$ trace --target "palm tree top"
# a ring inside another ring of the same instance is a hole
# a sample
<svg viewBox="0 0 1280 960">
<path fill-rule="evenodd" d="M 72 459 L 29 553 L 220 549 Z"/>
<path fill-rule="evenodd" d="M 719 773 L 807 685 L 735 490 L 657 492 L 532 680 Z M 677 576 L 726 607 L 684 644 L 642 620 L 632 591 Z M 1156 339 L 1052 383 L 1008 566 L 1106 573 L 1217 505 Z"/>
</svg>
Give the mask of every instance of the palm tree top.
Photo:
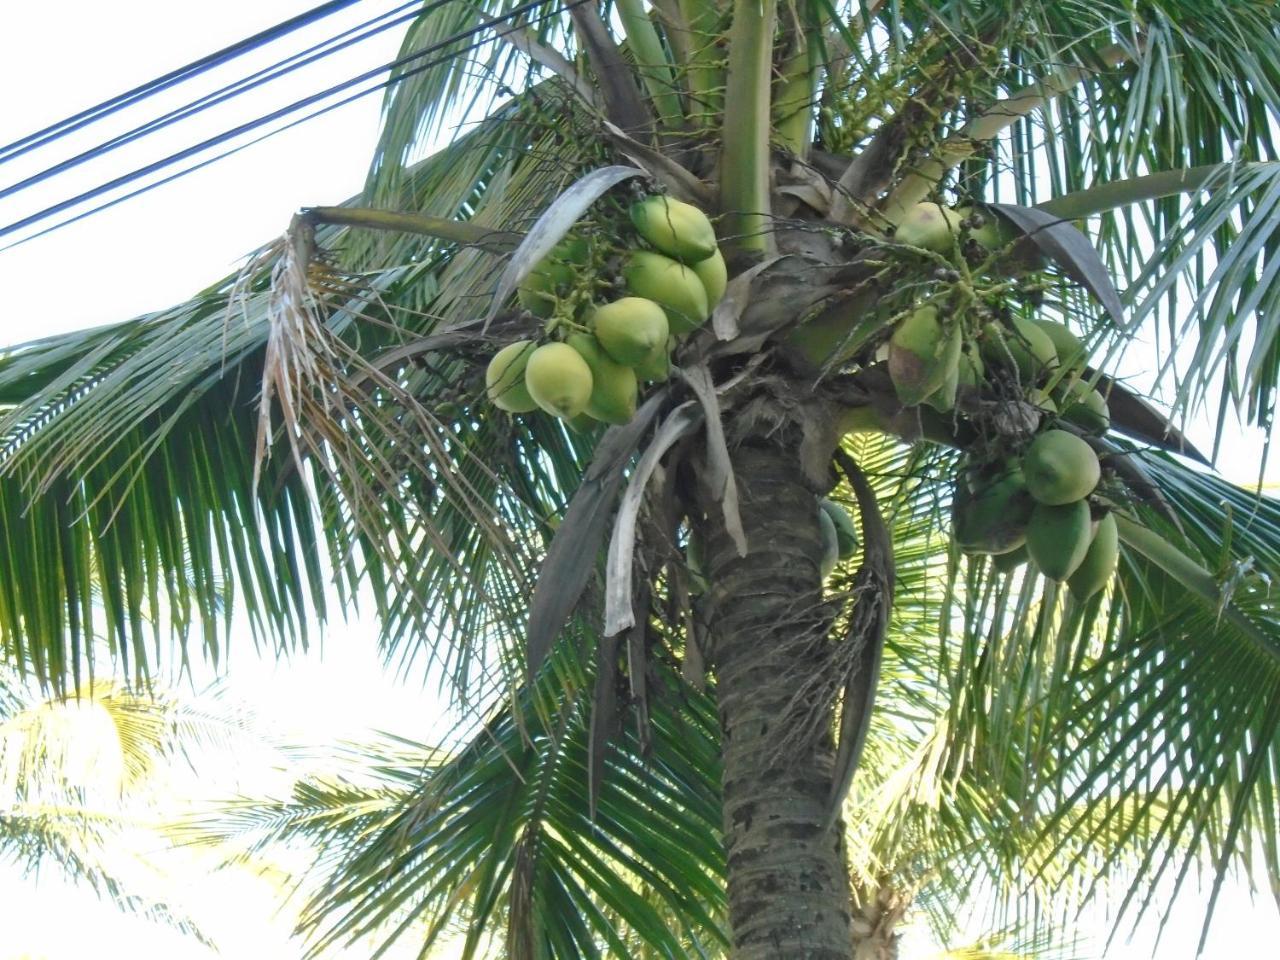
<svg viewBox="0 0 1280 960">
<path fill-rule="evenodd" d="M 876 671 L 908 692 L 930 677 L 946 711 L 911 718 L 937 733 L 937 751 L 917 758 L 940 786 L 976 770 L 1018 802 L 1009 810 L 966 808 L 989 838 L 1027 818 L 1047 846 L 1035 869 L 1088 861 L 1099 835 L 1136 857 L 1134 877 L 1175 877 L 1207 855 L 1220 879 L 1238 849 L 1274 850 L 1273 778 L 1280 633 L 1267 585 L 1280 571 L 1280 506 L 1188 465 L 1179 423 L 1202 410 L 1270 428 L 1279 368 L 1274 313 L 1280 165 L 1273 140 L 1280 80 L 1280 17 L 1268 2 L 776 4 L 618 0 L 618 4 L 428 4 L 407 35 L 364 197 L 304 212 L 242 271 L 167 312 L 13 348 L 0 361 L 0 514 L 8 533 L 0 561 L 0 638 L 46 681 L 65 684 L 101 632 L 121 667 L 143 676 L 167 636 L 218 659 L 229 637 L 228 594 L 267 643 L 303 644 L 330 615 L 329 584 L 344 604 L 370 587 L 389 657 L 429 651 L 459 700 L 489 721 L 508 699 L 549 739 L 585 695 L 586 803 L 598 805 L 614 712 L 653 720 L 660 691 L 644 674 L 655 658 L 694 685 L 730 673 L 716 631 L 743 608 L 725 602 L 751 537 L 796 534 L 791 565 L 799 597 L 850 601 L 823 620 L 842 659 L 803 688 L 821 705 L 798 723 L 797 744 L 840 715 L 829 804 L 839 799 L 859 759 Z M 499 410 L 487 397 L 486 367 L 498 351 L 524 339 L 564 348 L 595 306 L 623 290 L 636 238 L 632 202 L 661 193 L 709 215 L 730 286 L 706 324 L 680 336 L 671 378 L 647 385 L 629 422 L 609 427 Z M 1063 417 L 1040 404 L 1058 379 L 1022 383 L 1014 350 L 1034 320 L 1056 321 L 1087 346 L 1089 385 L 1103 388 L 1107 430 L 1066 429 L 1104 479 L 1048 507 L 1077 506 L 1073 529 L 1115 523 L 1117 574 L 1083 601 L 1031 568 L 1004 569 L 953 532 L 949 516 L 1008 459 L 1027 469 L 1030 446 Z M 821 592 L 816 512 L 801 502 L 829 490 L 854 508 L 861 547 Z M 909 389 L 911 343 L 946 333 L 952 373 L 980 341 L 991 349 L 975 385 Z M 546 319 L 536 298 L 511 300 L 567 238 L 586 245 Z M 794 490 L 794 522 L 751 514 L 753 483 Z M 1140 383 L 1121 382 L 1120 356 L 1141 330 L 1158 345 Z M 734 469 L 774 441 L 789 443 L 795 474 L 760 459 L 755 477 Z M 684 561 L 691 537 L 702 539 L 710 587 L 702 596 Z M 470 119 L 446 149 L 422 159 L 422 146 L 462 113 Z M 935 641 L 928 664 L 900 638 L 924 624 Z M 608 937 L 605 920 L 594 931 L 562 929 L 560 946 Z M 509 916 L 532 917 L 519 897 L 505 902 Z M 1143 397 L 1165 384 L 1165 413 Z M 569 650 L 594 665 L 577 676 Z M 700 629 L 697 610 L 722 615 Z"/>
</svg>

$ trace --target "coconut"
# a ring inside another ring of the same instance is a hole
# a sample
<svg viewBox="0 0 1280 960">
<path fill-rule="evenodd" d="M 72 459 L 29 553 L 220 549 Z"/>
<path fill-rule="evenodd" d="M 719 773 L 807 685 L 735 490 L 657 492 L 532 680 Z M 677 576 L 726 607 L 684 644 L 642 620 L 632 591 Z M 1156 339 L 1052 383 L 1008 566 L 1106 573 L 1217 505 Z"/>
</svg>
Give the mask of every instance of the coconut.
<svg viewBox="0 0 1280 960">
<path fill-rule="evenodd" d="M 1088 501 L 1079 500 L 1061 505 L 1036 504 L 1027 527 L 1026 543 L 1029 556 L 1039 571 L 1051 580 L 1065 581 L 1079 568 L 1089 549 L 1092 536 L 1092 523 Z"/>
<path fill-rule="evenodd" d="M 535 266 L 517 288 L 517 299 L 521 306 L 540 318 L 550 317 L 554 310 L 557 300 L 572 288 L 576 275 L 575 267 L 585 264 L 588 259 L 589 249 L 585 239 L 570 236 L 557 244 L 547 256 Z"/>
<path fill-rule="evenodd" d="M 1108 513 L 1099 521 L 1088 550 L 1080 564 L 1068 578 L 1068 587 L 1073 597 L 1082 602 L 1104 588 L 1113 576 L 1118 563 L 1119 549 L 1118 528 L 1114 515 Z"/>
<path fill-rule="evenodd" d="M 1013 317 L 1009 328 L 993 322 L 985 324 L 981 344 L 982 357 L 987 364 L 1013 372 L 1019 380 L 1027 384 L 1033 383 L 1058 364 L 1057 354 L 1051 338 L 1034 324 L 1020 317 Z"/>
<path fill-rule="evenodd" d="M 709 309 L 714 309 L 723 297 L 728 281 L 726 264 L 718 248 L 711 256 L 691 265 L 694 272 L 702 283 L 706 292 Z"/>
<path fill-rule="evenodd" d="M 527 363 L 537 346 L 530 340 L 521 340 L 504 347 L 491 360 L 486 370 L 486 393 L 490 401 L 501 409 L 516 413 L 531 412 L 539 407 L 527 391 L 525 384 L 525 372 Z"/>
<path fill-rule="evenodd" d="M 1054 346 L 1058 364 L 1065 367 L 1072 372 L 1076 372 L 1083 368 L 1087 358 L 1084 343 L 1065 325 L 1055 321 L 1037 318 L 1030 321 L 1038 328 L 1047 335 Z"/>
<path fill-rule="evenodd" d="M 1109 408 L 1106 401 L 1100 393 L 1082 380 L 1073 380 L 1059 391 L 1060 400 L 1059 405 L 1063 418 L 1091 433 L 1100 434 L 1105 433 L 1110 424 Z"/>
<path fill-rule="evenodd" d="M 633 296 L 649 299 L 659 304 L 667 315 L 670 330 L 678 335 L 692 332 L 705 322 L 709 314 L 707 294 L 702 282 L 691 269 L 676 261 L 662 255 L 645 251 L 637 251 L 632 254 L 622 272 L 628 292 Z"/>
<path fill-rule="evenodd" d="M 1100 464 L 1092 448 L 1078 436 L 1063 430 L 1051 429 L 1036 437 L 1023 456 L 1022 467 L 1027 489 L 1035 500 L 1046 505 L 1062 505 L 1083 499 L 1091 493 L 1100 479 Z"/>
<path fill-rule="evenodd" d="M 549 343 L 537 348 L 528 359 L 525 372 L 525 383 L 530 396 L 545 411 L 566 420 L 571 420 L 585 411 L 592 395 L 593 385 L 591 369 L 581 355 L 566 343 Z"/>
<path fill-rule="evenodd" d="M 820 574 L 824 579 L 834 570 L 839 558 L 839 539 L 837 530 L 833 520 L 827 511 L 820 509 L 818 517 L 823 550 L 820 562 Z"/>
<path fill-rule="evenodd" d="M 954 538 L 962 553 L 1001 554 L 1015 550 L 1025 542 L 1026 529 L 1034 504 L 1027 490 L 1021 470 L 1007 465 L 994 475 L 971 474 L 966 482 L 957 483 L 953 498 L 952 514 Z"/>
<path fill-rule="evenodd" d="M 953 370 L 958 377 L 958 366 L 962 344 L 962 333 L 959 323 L 943 324 L 935 307 L 925 306 L 914 311 L 896 326 L 889 343 L 888 367 L 899 401 L 908 406 L 919 404 L 945 384 Z"/>
<path fill-rule="evenodd" d="M 667 315 L 655 301 L 638 297 L 626 297 L 596 308 L 588 321 L 596 337 L 610 357 L 617 362 L 633 368 L 666 347 L 669 331 Z"/>
<path fill-rule="evenodd" d="M 592 389 L 585 413 L 598 420 L 613 424 L 620 424 L 628 422 L 635 413 L 638 388 L 636 375 L 634 370 L 613 360 L 594 336 L 584 333 L 574 333 L 565 340 L 588 364 L 592 377 Z"/>
<path fill-rule="evenodd" d="M 632 205 L 629 213 L 637 232 L 660 252 L 687 263 L 692 263 L 704 260 L 716 252 L 717 246 L 713 225 L 702 211 L 689 204 L 664 195 L 654 195 Z"/>
<path fill-rule="evenodd" d="M 970 230 L 970 237 L 990 253 L 1002 250 L 1017 240 L 1022 234 L 997 215 L 976 211 L 983 219 L 983 225 Z M 962 206 L 954 211 L 961 221 L 972 217 L 975 212 L 972 207 Z"/>
<path fill-rule="evenodd" d="M 936 252 L 945 252 L 951 249 L 962 218 L 959 213 L 934 202 L 922 202 L 911 207 L 896 228 L 893 239 L 898 243 L 919 247 Z"/>
<path fill-rule="evenodd" d="M 858 537 L 852 520 L 843 507 L 824 497 L 818 502 L 821 508 L 833 522 L 837 540 L 839 560 L 845 560 L 850 558 L 857 552 L 858 544 Z"/>
</svg>

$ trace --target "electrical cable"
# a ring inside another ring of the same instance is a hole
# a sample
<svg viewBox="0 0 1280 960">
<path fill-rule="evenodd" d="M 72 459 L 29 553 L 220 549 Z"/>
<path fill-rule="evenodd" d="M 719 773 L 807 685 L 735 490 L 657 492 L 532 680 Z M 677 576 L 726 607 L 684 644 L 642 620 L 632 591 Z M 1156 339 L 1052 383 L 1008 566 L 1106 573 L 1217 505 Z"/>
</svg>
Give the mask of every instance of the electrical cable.
<svg viewBox="0 0 1280 960">
<path fill-rule="evenodd" d="M 407 21 L 451 1 L 445 0 L 421 8 L 419 0 L 411 0 L 385 13 L 230 84 L 159 117 L 149 121 L 15 183 L 0 189 L 0 198 L 4 198 L 137 140 L 145 136 L 231 99 Z M 348 36 L 407 8 L 416 8 L 387 22 L 372 27 L 359 36 Z M 321 49 L 331 44 L 335 44 L 328 49 Z"/>
<path fill-rule="evenodd" d="M 281 118 L 383 73 L 408 63 L 509 20 L 542 5 L 543 0 L 530 0 L 498 17 L 492 18 L 464 31 L 430 45 L 415 53 L 380 66 L 247 122 L 116 178 L 1 227 L 0 237 L 6 236 L 55 214 L 187 158 L 272 121 Z M 547 15 L 559 14 L 586 0 L 574 0 Z M 457 0 L 440 0 L 440 2 L 457 2 Z"/>
<path fill-rule="evenodd" d="M 274 26 L 89 108 L 33 133 L 0 147 L 0 164 L 18 154 L 53 141 L 116 111 L 250 51 L 355 4 L 361 0 L 331 0 Z"/>
<path fill-rule="evenodd" d="M 253 139 L 129 193 L 113 199 L 0 248 L 0 253 L 18 247 L 188 175 L 256 144 L 371 94 L 391 87 L 408 78 L 488 43 L 493 38 L 484 38 L 445 56 L 429 61 L 290 122 Z M 441 41 L 418 53 L 387 65 L 392 67 L 419 57 L 433 50 L 473 35 L 495 24 L 509 20 L 539 3 L 535 0 L 498 17 Z M 56 205 L 46 213 L 50 215 L 76 203 L 153 171 L 149 166 L 89 192 L 79 198 Z M 575 8 L 589 0 L 570 0 L 558 8 L 527 22 L 536 23 Z M 0 228 L 0 237 L 31 223 L 34 219 L 29 217 L 25 221 Z M 494 38 L 505 36 L 525 26 L 520 24 L 494 34 Z M 278 111 L 252 124 L 257 125 L 278 117 Z M 175 155 L 175 159 L 182 159 L 192 151 L 183 151 L 184 156 Z M 348 82 L 337 86 L 340 90 L 352 84 Z M 229 137 L 223 136 L 212 140 L 219 142 Z M 356 80 L 369 78 L 367 73 Z M 37 220 L 44 216 L 34 215 Z M 386 67 L 372 73 L 382 72 Z"/>
</svg>

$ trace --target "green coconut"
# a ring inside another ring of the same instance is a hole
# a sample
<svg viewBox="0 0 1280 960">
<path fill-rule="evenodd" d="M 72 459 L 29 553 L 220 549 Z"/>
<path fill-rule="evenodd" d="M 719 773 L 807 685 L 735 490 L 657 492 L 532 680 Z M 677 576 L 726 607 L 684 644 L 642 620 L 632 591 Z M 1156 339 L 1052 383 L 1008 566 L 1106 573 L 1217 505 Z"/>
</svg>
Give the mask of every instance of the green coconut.
<svg viewBox="0 0 1280 960">
<path fill-rule="evenodd" d="M 1067 580 L 1079 568 L 1089 549 L 1093 531 L 1089 505 L 1084 499 L 1056 506 L 1040 503 L 1035 506 L 1026 530 L 1026 544 L 1029 556 L 1039 571 L 1048 578 L 1057 581 Z"/>
<path fill-rule="evenodd" d="M 1019 380 L 1025 383 L 1033 383 L 1045 373 L 1058 365 L 1057 354 L 1052 341 L 1047 334 L 1033 323 L 1020 317 L 1014 317 L 1008 327 L 992 322 L 984 325 L 981 343 L 982 356 L 985 363 L 1015 373 Z"/>
<path fill-rule="evenodd" d="M 702 283 L 706 292 L 709 309 L 714 309 L 723 297 L 727 286 L 728 278 L 726 264 L 718 248 L 712 255 L 691 265 L 692 269 Z"/>
<path fill-rule="evenodd" d="M 1100 466 L 1097 456 L 1089 444 L 1074 434 L 1063 430 L 1051 429 L 1037 436 L 1028 448 L 1022 459 L 1022 467 L 1027 489 L 1035 500 L 1046 505 L 1061 505 L 1080 500 L 1092 493 L 1100 478 Z"/>
<path fill-rule="evenodd" d="M 557 300 L 572 289 L 576 275 L 576 267 L 587 263 L 589 251 L 587 243 L 583 238 L 569 237 L 557 244 L 547 256 L 534 267 L 517 288 L 517 300 L 523 308 L 541 318 L 550 317 L 554 310 Z"/>
<path fill-rule="evenodd" d="M 523 413 L 538 409 L 538 405 L 529 394 L 525 384 L 525 373 L 528 360 L 536 349 L 536 343 L 522 339 L 503 348 L 491 359 L 486 369 L 486 395 L 495 406 L 513 413 Z"/>
<path fill-rule="evenodd" d="M 828 516 L 834 524 L 837 539 L 839 560 L 847 560 L 856 553 L 858 548 L 858 538 L 852 519 L 842 506 L 824 497 L 819 502 L 821 508 Z"/>
<path fill-rule="evenodd" d="M 1015 467 L 1006 466 L 993 476 L 976 472 L 969 475 L 966 482 L 956 483 L 952 508 L 953 536 L 960 550 L 972 554 L 1003 554 L 1015 550 L 1025 542 L 1026 527 L 1035 504 L 1027 490 L 1021 470 Z"/>
<path fill-rule="evenodd" d="M 714 228 L 704 213 L 695 206 L 665 195 L 653 195 L 632 205 L 630 215 L 633 224 L 640 235 L 662 253 L 687 263 L 702 261 L 712 256 L 717 250 Z"/>
<path fill-rule="evenodd" d="M 660 305 L 666 313 L 671 332 L 680 335 L 689 333 L 701 326 L 710 315 L 706 290 L 698 276 L 688 267 L 666 256 L 646 251 L 637 251 L 632 254 L 623 269 L 623 276 L 628 292 L 633 296 L 649 299 Z"/>
<path fill-rule="evenodd" d="M 528 392 L 540 408 L 562 419 L 571 420 L 585 412 L 592 395 L 593 385 L 591 369 L 584 358 L 568 344 L 556 342 L 543 345 L 535 350 L 526 362 L 525 381 Z"/>
<path fill-rule="evenodd" d="M 893 238 L 895 242 L 938 252 L 951 250 L 962 218 L 959 213 L 934 202 L 922 202 L 909 209 L 895 230 Z"/>
<path fill-rule="evenodd" d="M 662 307 L 651 300 L 639 297 L 626 297 L 596 308 L 590 316 L 589 323 L 597 339 L 612 359 L 629 367 L 636 367 L 652 357 L 656 352 L 665 348 L 669 333 L 667 316 Z"/>
<path fill-rule="evenodd" d="M 671 363 L 671 353 L 674 346 L 675 338 L 670 336 L 666 343 L 655 348 L 653 352 L 641 361 L 635 368 L 636 376 L 643 382 L 665 382 L 670 377 Z"/>
<path fill-rule="evenodd" d="M 1071 593 L 1081 603 L 1106 587 L 1114 574 L 1118 563 L 1119 551 L 1118 527 L 1114 516 L 1108 513 L 1099 521 L 1088 550 L 1080 564 L 1068 578 L 1068 587 Z"/>
<path fill-rule="evenodd" d="M 1025 542 L 1022 546 L 1003 554 L 995 555 L 992 560 L 994 568 L 1001 573 L 1010 573 L 1027 562 L 1029 557 Z"/>
<path fill-rule="evenodd" d="M 996 215 L 978 211 L 983 220 L 983 225 L 970 230 L 970 237 L 989 252 L 1001 251 L 1021 237 L 1021 233 Z M 975 211 L 972 207 L 963 206 L 957 208 L 955 212 L 958 218 L 962 220 L 972 217 Z"/>
<path fill-rule="evenodd" d="M 943 386 L 953 371 L 957 374 L 962 344 L 962 333 L 959 323 L 944 324 L 934 306 L 925 306 L 914 311 L 897 325 L 889 341 L 888 369 L 899 400 L 907 406 L 919 404 Z"/>
<path fill-rule="evenodd" d="M 1056 321 L 1036 318 L 1031 322 L 1049 337 L 1054 346 L 1058 364 L 1073 372 L 1077 372 L 1082 369 L 1087 359 L 1084 343 L 1065 325 Z"/>
<path fill-rule="evenodd" d="M 611 358 L 594 336 L 584 333 L 573 333 L 565 342 L 577 352 L 588 364 L 592 377 L 592 390 L 585 411 L 590 416 L 605 423 L 620 424 L 628 422 L 635 413 L 638 390 L 638 385 L 635 371 Z"/>
<path fill-rule="evenodd" d="M 1059 407 L 1064 418 L 1087 432 L 1098 434 L 1105 433 L 1110 425 L 1109 409 L 1106 401 L 1100 393 L 1083 380 L 1072 380 L 1059 390 Z"/>
<path fill-rule="evenodd" d="M 838 532 L 834 522 L 826 510 L 819 509 L 819 523 L 821 534 L 823 552 L 820 561 L 820 573 L 823 578 L 827 577 L 834 569 L 839 559 L 839 541 Z"/>
</svg>

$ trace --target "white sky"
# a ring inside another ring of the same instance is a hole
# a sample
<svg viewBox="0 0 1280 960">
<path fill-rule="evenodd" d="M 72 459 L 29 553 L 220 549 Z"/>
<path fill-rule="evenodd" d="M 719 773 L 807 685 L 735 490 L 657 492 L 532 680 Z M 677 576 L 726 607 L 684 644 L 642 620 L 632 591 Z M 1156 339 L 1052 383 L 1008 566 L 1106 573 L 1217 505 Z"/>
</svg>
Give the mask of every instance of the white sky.
<svg viewBox="0 0 1280 960">
<path fill-rule="evenodd" d="M 375 95 L 43 239 L 0 254 L 0 343 L 11 343 L 106 322 L 169 306 L 235 269 L 239 257 L 283 230 L 299 206 L 339 203 L 359 190 L 377 129 L 379 98 Z M 0 144 L 16 138 L 310 8 L 319 0 L 225 0 L 217 4 L 146 1 L 30 3 L 14 0 L 0 8 Z M 429 718 L 438 712 L 430 692 L 398 685 L 382 673 L 370 624 L 332 629 L 323 648 L 282 663 L 256 656 L 246 634 L 230 657 L 229 690 L 299 736 L 321 742 L 378 728 L 430 740 Z M 69 960 L 85 956 L 206 960 L 210 953 L 168 931 L 121 917 L 91 896 L 48 882 L 21 881 L 0 869 L 0 960 Z M 0 199 L 0 225 L 394 57 L 402 27 L 119 152 L 14 197 Z M 394 0 L 369 0 L 320 24 L 27 157 L 0 165 L 0 188 L 231 79 L 395 6 Z M 241 875 L 191 876 L 184 900 L 224 944 L 224 957 L 287 959 L 301 954 L 282 919 L 272 919 L 270 885 Z M 1224 960 L 1280 941 L 1280 923 L 1271 907 L 1253 908 L 1237 890 L 1223 902 L 1208 960 Z M 1195 916 L 1168 933 L 1160 958 L 1191 958 L 1199 931 Z M 1238 480 L 1251 477 L 1257 456 L 1249 451 L 1229 469 Z M 1150 956 L 1150 942 L 1108 954 L 1116 960 Z M 1257 437 L 1241 438 L 1236 449 L 1258 449 Z"/>
</svg>

